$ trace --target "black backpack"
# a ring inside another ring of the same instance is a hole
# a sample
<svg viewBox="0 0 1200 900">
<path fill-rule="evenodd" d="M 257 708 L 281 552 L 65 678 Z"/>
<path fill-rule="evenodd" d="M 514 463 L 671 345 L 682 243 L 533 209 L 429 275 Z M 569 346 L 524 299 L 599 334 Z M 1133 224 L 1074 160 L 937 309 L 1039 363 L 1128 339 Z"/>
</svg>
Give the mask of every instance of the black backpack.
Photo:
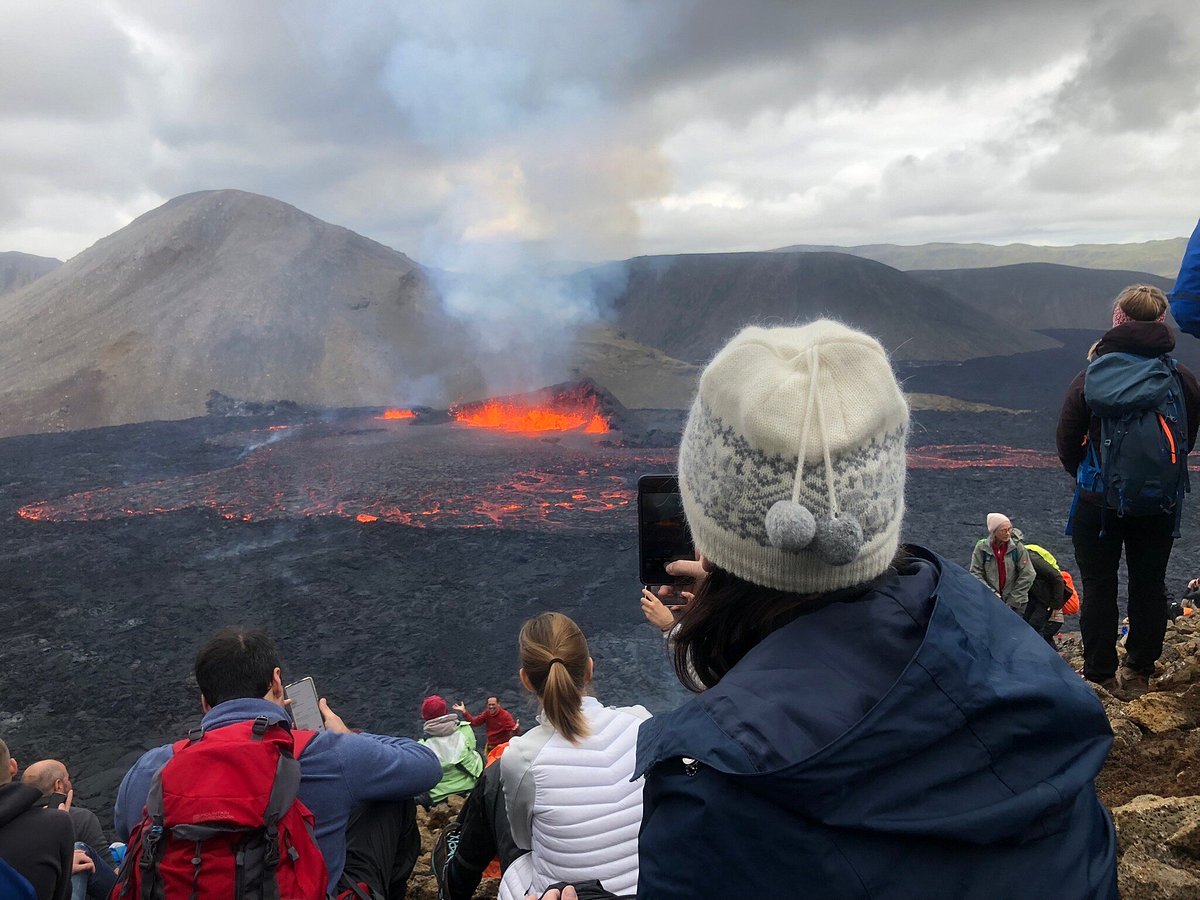
<svg viewBox="0 0 1200 900">
<path fill-rule="evenodd" d="M 1146 357 L 1130 353 L 1108 353 L 1092 361 L 1085 372 L 1084 394 L 1088 407 L 1101 421 L 1100 447 L 1089 443 L 1087 454 L 1077 473 L 1077 488 L 1071 516 L 1082 492 L 1102 495 L 1107 510 L 1114 510 L 1118 516 L 1146 516 L 1173 513 L 1175 517 L 1174 535 L 1178 538 L 1183 496 L 1190 488 L 1187 464 L 1188 424 L 1182 383 L 1174 359 L 1166 356 Z"/>
</svg>

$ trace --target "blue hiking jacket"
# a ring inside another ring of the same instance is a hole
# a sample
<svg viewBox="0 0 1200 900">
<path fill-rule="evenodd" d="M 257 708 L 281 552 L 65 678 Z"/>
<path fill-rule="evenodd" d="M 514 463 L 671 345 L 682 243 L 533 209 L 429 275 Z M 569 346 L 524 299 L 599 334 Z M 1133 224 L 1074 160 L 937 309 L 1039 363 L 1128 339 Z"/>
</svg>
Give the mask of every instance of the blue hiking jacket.
<svg viewBox="0 0 1200 900">
<path fill-rule="evenodd" d="M 298 798 L 315 816 L 317 841 L 326 862 L 332 892 L 345 866 L 345 830 L 352 809 L 369 801 L 402 801 L 432 788 L 441 779 L 441 766 L 435 753 L 412 739 L 368 734 L 343 734 L 325 731 L 316 735 L 301 754 L 301 781 Z M 127 841 L 133 828 L 140 822 L 153 776 L 174 755 L 171 743 L 146 752 L 125 776 L 119 788 L 114 810 L 114 826 L 120 840 Z M 263 716 L 272 722 L 288 720 L 281 706 L 262 699 L 249 698 L 226 701 L 212 708 L 201 720 L 201 728 L 209 730 Z"/>
<path fill-rule="evenodd" d="M 1170 296 L 1171 311 L 1181 330 L 1194 336 L 1200 337 L 1200 224 L 1199 222 L 1186 247 L 1174 288 Z"/>
<path fill-rule="evenodd" d="M 1038 897 L 1116 899 L 1115 829 L 1092 784 L 1113 741 L 1106 715 L 1090 687 L 1024 622 L 963 568 L 921 548 L 909 548 L 912 559 L 856 600 L 835 603 L 803 616 L 765 638 L 713 687 L 668 714 L 650 719 L 640 727 L 636 775 L 646 774 L 640 849 L 639 897 L 954 898 Z"/>
</svg>

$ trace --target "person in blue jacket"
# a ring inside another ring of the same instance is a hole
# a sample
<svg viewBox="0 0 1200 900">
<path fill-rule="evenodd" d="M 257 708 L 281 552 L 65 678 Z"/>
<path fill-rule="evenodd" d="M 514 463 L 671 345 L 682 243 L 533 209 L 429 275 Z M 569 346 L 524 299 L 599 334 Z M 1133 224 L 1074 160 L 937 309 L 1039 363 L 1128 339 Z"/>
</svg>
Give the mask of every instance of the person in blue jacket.
<svg viewBox="0 0 1200 900">
<path fill-rule="evenodd" d="M 1200 337 L 1200 223 L 1199 221 L 1185 249 L 1170 302 L 1171 312 L 1181 330 L 1196 337 Z"/>
<path fill-rule="evenodd" d="M 901 545 L 908 408 L 884 350 L 874 339 L 833 321 L 818 321 L 802 327 L 745 328 L 705 368 L 679 451 L 679 482 L 699 561 L 672 564 L 696 582 L 672 638 L 676 673 L 698 693 L 680 707 L 641 725 L 634 777 L 645 775 L 638 897 L 987 898 L 1003 897 L 1116 898 L 1116 842 L 1111 818 L 1096 796 L 1094 782 L 1113 740 L 1107 718 L 1094 692 L 1023 620 L 963 568 L 922 547 Z"/>
<path fill-rule="evenodd" d="M 352 732 L 322 697 L 320 706 L 325 728 L 311 740 L 300 755 L 301 777 L 298 798 L 315 816 L 317 840 L 328 870 L 331 895 L 341 886 L 364 882 L 379 896 L 401 896 L 421 850 L 413 797 L 434 787 L 442 776 L 440 761 L 432 750 L 409 738 Z M 200 727 L 206 731 L 264 716 L 271 722 L 288 722 L 279 659 L 274 643 L 266 633 L 256 629 L 226 628 L 218 632 L 197 654 L 194 668 L 204 714 Z M 114 827 L 121 841 L 126 841 L 142 816 L 153 777 L 173 755 L 172 744 L 147 751 L 126 774 L 120 786 L 114 810 Z"/>
</svg>

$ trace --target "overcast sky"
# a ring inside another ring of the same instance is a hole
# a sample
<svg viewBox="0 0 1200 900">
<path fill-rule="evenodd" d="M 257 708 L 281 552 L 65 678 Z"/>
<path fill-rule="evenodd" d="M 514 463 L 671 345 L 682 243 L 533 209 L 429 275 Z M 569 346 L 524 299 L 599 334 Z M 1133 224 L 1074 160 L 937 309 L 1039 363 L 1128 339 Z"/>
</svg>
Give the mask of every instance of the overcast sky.
<svg viewBox="0 0 1200 900">
<path fill-rule="evenodd" d="M 0 0 L 0 248 L 67 258 L 171 197 L 200 189 L 237 188 L 269 195 L 432 263 L 452 265 L 457 254 L 514 244 L 560 258 L 586 260 L 668 252 L 762 249 L 788 244 L 953 241 L 1069 243 L 1143 240 L 1188 234 L 1200 213 L 1200 24 L 1190 1 L 892 0 L 715 0 L 411 2 L 260 0 Z"/>
</svg>

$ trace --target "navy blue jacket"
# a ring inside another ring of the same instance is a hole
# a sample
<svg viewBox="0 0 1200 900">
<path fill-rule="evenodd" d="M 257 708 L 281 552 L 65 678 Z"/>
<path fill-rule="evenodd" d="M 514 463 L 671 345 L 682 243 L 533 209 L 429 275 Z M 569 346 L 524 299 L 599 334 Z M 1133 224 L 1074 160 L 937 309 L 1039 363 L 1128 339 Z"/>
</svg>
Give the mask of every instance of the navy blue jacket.
<svg viewBox="0 0 1200 900">
<path fill-rule="evenodd" d="M 1112 730 L 1093 692 L 1023 620 L 961 567 L 920 548 L 910 548 L 911 559 L 856 600 L 834 603 L 799 618 L 762 641 L 715 686 L 668 714 L 647 720 L 640 729 L 636 775 L 646 774 L 638 897 L 659 899 L 704 897 L 923 898 L 1054 897 L 1058 900 L 1117 898 L 1115 833 L 1092 784 L 1111 746 Z"/>
<path fill-rule="evenodd" d="M 1200 224 L 1199 222 L 1189 241 L 1182 259 L 1175 286 L 1170 298 L 1171 311 L 1181 330 L 1194 336 L 1200 337 Z"/>
</svg>

